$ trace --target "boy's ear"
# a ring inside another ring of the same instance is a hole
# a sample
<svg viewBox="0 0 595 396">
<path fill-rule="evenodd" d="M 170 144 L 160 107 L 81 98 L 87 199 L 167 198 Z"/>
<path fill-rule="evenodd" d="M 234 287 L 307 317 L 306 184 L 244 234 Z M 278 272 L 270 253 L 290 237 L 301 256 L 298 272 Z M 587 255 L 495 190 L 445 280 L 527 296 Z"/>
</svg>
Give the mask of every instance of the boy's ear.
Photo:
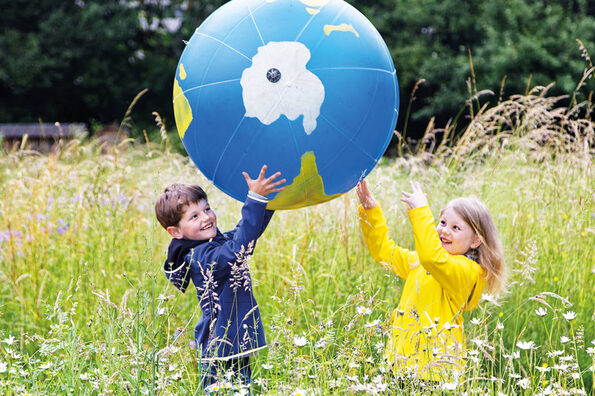
<svg viewBox="0 0 595 396">
<path fill-rule="evenodd" d="M 176 226 L 168 226 L 166 229 L 166 230 L 173 238 L 178 239 L 182 239 L 183 237 L 183 235 L 180 229 Z"/>
</svg>

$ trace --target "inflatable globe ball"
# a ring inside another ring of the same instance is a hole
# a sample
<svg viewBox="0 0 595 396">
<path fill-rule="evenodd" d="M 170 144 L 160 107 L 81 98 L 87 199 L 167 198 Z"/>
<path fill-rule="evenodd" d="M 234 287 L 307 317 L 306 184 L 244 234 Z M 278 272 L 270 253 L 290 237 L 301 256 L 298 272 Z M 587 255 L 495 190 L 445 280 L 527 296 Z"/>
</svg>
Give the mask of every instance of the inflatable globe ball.
<svg viewBox="0 0 595 396">
<path fill-rule="evenodd" d="M 396 122 L 399 96 L 395 68 L 386 45 L 372 24 L 357 10 L 342 0 L 232 0 L 215 11 L 196 30 L 183 51 L 175 75 L 173 98 L 175 118 L 179 134 L 190 157 L 203 174 L 217 187 L 235 199 L 244 201 L 248 189 L 241 171 L 247 171 L 254 179 L 263 165 L 268 164 L 268 175 L 279 170 L 287 181 L 285 190 L 269 197 L 268 209 L 293 209 L 328 201 L 351 189 L 372 170 L 389 144 Z"/>
</svg>

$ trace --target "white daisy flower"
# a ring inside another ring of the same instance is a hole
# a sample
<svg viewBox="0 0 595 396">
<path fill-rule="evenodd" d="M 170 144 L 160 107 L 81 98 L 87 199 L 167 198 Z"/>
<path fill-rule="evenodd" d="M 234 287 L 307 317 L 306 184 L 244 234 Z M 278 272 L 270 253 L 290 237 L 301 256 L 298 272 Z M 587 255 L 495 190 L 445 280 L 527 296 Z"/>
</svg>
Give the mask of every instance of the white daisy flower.
<svg viewBox="0 0 595 396">
<path fill-rule="evenodd" d="M 525 389 L 525 390 L 529 388 L 531 384 L 531 381 L 527 378 L 523 378 L 517 382 L 517 385 L 523 389 Z"/>
<path fill-rule="evenodd" d="M 366 328 L 372 328 L 378 326 L 380 324 L 380 320 L 378 319 L 375 320 L 371 322 L 367 322 L 364 326 Z"/>
<path fill-rule="evenodd" d="M 377 392 L 375 393 L 380 393 L 382 394 L 386 392 L 388 388 L 388 387 L 385 383 L 379 382 L 380 383 L 375 383 L 374 386 L 373 391 Z M 373 393 L 374 395 L 374 392 Z"/>
<path fill-rule="evenodd" d="M 362 315 L 369 315 L 373 312 L 368 308 L 363 306 L 358 306 L 356 310 L 357 314 Z"/>
<path fill-rule="evenodd" d="M 450 322 L 446 322 L 445 324 L 444 322 L 443 329 L 446 330 L 451 330 L 451 329 L 459 327 L 458 325 L 451 324 Z"/>
<path fill-rule="evenodd" d="M 563 314 L 562 314 L 564 318 L 568 321 L 570 321 L 574 320 L 577 316 L 577 314 L 573 311 L 569 311 Z"/>
<path fill-rule="evenodd" d="M 563 344 L 568 343 L 570 340 L 570 338 L 566 336 L 561 336 L 560 338 L 560 342 Z"/>
<path fill-rule="evenodd" d="M 309 343 L 308 342 L 306 338 L 301 336 L 294 336 L 293 341 L 294 346 L 298 347 L 302 347 Z"/>
<path fill-rule="evenodd" d="M 516 345 L 519 349 L 526 350 L 530 350 L 535 349 L 535 343 L 532 341 L 518 341 Z"/>
<path fill-rule="evenodd" d="M 497 297 L 494 295 L 486 293 L 485 293 L 481 295 L 481 299 L 490 303 L 496 304 L 497 302 Z"/>
<path fill-rule="evenodd" d="M 538 316 L 542 317 L 546 315 L 547 313 L 547 309 L 543 308 L 544 307 L 539 307 L 539 308 L 535 310 L 535 312 Z"/>
<path fill-rule="evenodd" d="M 548 357 L 552 358 L 560 356 L 565 352 L 560 350 L 555 350 L 547 353 Z"/>
<path fill-rule="evenodd" d="M 45 370 L 50 368 L 52 367 L 52 363 L 51 362 L 47 362 L 42 364 L 41 363 L 40 368 L 41 370 Z"/>
<path fill-rule="evenodd" d="M 443 383 L 441 386 L 442 390 L 451 391 L 455 390 L 457 388 L 458 384 L 456 383 Z"/>
</svg>

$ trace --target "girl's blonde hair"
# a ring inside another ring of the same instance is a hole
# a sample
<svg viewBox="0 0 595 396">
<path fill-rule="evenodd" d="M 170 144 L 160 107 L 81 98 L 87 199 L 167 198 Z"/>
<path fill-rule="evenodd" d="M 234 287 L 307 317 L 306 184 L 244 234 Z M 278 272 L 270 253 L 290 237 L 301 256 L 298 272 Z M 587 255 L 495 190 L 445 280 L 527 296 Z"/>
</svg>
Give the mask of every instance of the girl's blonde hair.
<svg viewBox="0 0 595 396">
<path fill-rule="evenodd" d="M 507 274 L 506 266 L 504 261 L 501 243 L 493 220 L 486 206 L 478 199 L 474 197 L 462 197 L 450 201 L 442 211 L 451 208 L 470 226 L 481 241 L 480 246 L 476 249 L 478 253 L 478 263 L 485 270 L 487 277 L 487 289 L 490 294 L 497 295 L 504 287 L 506 282 Z"/>
</svg>

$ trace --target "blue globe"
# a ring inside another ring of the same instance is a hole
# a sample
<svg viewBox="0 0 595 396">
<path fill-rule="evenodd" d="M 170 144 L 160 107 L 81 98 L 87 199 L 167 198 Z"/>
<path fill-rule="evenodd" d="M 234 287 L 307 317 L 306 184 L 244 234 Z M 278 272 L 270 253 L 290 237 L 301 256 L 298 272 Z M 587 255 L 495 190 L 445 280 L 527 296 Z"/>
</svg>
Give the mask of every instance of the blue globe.
<svg viewBox="0 0 595 396">
<path fill-rule="evenodd" d="M 174 81 L 173 100 L 176 125 L 186 151 L 200 171 L 220 189 L 235 199 L 244 201 L 248 189 L 241 172 L 246 170 L 254 179 L 264 164 L 268 165 L 269 173 L 280 171 L 287 181 L 285 190 L 270 196 L 268 207 L 272 209 L 293 209 L 328 201 L 350 190 L 374 168 L 391 141 L 398 113 L 398 84 L 393 62 L 386 45 L 373 25 L 357 10 L 342 0 L 232 0 L 213 12 L 195 31 L 180 57 Z"/>
</svg>

